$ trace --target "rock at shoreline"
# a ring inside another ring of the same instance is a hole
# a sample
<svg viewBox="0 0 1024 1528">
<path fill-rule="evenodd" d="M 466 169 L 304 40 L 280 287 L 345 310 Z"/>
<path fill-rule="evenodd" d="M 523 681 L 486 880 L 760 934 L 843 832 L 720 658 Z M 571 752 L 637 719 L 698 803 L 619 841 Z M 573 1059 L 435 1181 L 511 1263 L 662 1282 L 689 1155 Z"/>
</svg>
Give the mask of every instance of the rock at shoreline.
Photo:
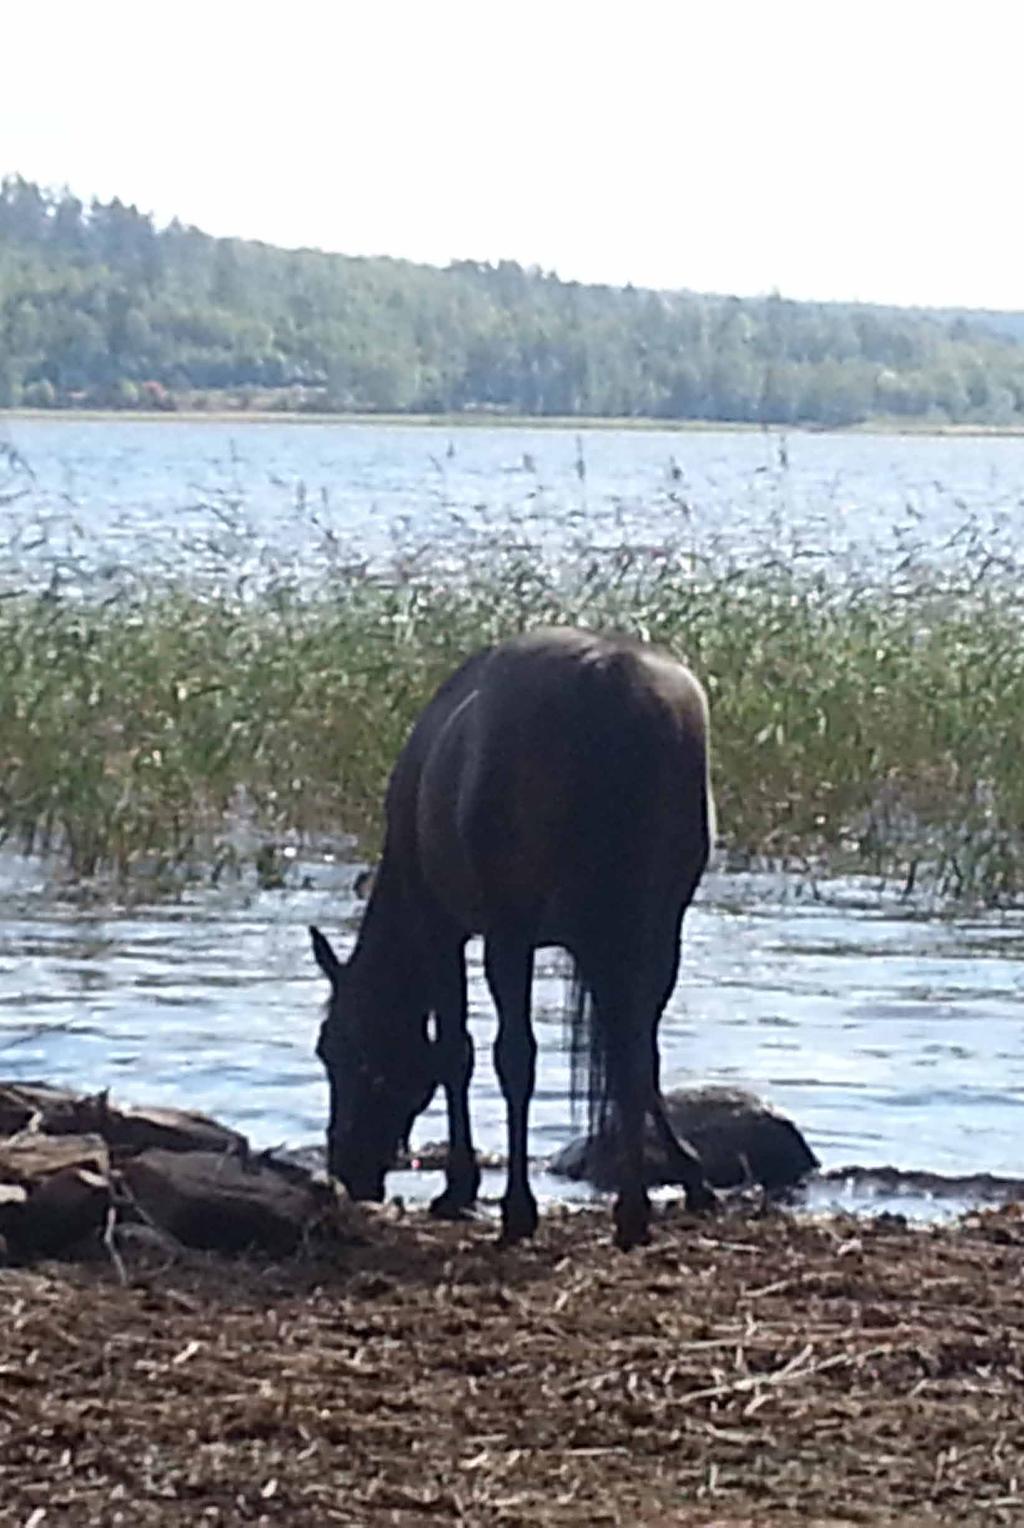
<svg viewBox="0 0 1024 1528">
<path fill-rule="evenodd" d="M 83 1168 L 105 1176 L 110 1168 L 110 1155 L 106 1142 L 99 1134 L 89 1134 L 53 1136 L 43 1133 L 26 1131 L 0 1142 L 0 1182 L 30 1186 L 63 1171 Z"/>
<path fill-rule="evenodd" d="M 106 1093 L 82 1095 L 40 1083 L 0 1083 L 0 1138 L 28 1132 L 49 1137 L 98 1133 L 113 1151 L 132 1153 L 151 1148 L 179 1151 L 248 1151 L 248 1143 L 242 1134 L 194 1111 L 146 1107 L 112 1107 Z"/>
<path fill-rule="evenodd" d="M 84 1096 L 43 1084 L 0 1083 L 0 1242 L 8 1255 L 20 1261 L 98 1246 L 101 1238 L 135 1222 L 149 1223 L 181 1245 L 232 1252 L 255 1248 L 277 1253 L 293 1250 L 310 1231 L 341 1228 L 342 1206 L 324 1181 L 298 1167 L 252 1151 L 246 1137 L 200 1114 L 170 1109 L 113 1107 L 106 1095 Z"/>
<path fill-rule="evenodd" d="M 728 1087 L 708 1086 L 675 1090 L 664 1095 L 665 1109 L 677 1135 L 690 1142 L 701 1158 L 706 1176 L 713 1187 L 727 1189 L 754 1183 L 773 1193 L 799 1184 L 819 1167 L 818 1160 L 794 1123 L 748 1091 Z M 548 1163 L 551 1173 L 576 1181 L 587 1181 L 604 1190 L 615 1187 L 615 1144 L 612 1130 L 598 1137 L 579 1137 L 569 1143 Z M 649 1187 L 679 1182 L 671 1171 L 652 1125 L 648 1124 L 645 1142 L 645 1181 Z"/>
<path fill-rule="evenodd" d="M 248 1162 L 203 1151 L 178 1152 L 153 1148 L 127 1160 L 120 1172 L 147 1219 L 184 1245 L 210 1250 L 239 1252 L 255 1246 L 281 1255 L 295 1250 L 315 1209 L 313 1189 L 308 1182 L 296 1182 L 256 1159 Z M 325 1200 L 330 1191 L 323 1184 L 321 1197 Z"/>
</svg>

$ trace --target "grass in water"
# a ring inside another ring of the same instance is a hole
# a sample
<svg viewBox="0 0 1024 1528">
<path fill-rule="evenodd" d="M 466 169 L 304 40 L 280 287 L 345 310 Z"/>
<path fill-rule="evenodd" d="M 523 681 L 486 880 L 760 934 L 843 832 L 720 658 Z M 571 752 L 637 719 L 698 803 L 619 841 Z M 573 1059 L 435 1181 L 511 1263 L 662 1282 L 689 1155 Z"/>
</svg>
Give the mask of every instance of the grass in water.
<svg viewBox="0 0 1024 1528">
<path fill-rule="evenodd" d="M 722 837 L 732 855 L 883 874 L 910 883 L 927 872 L 941 890 L 1000 903 L 1024 890 L 1024 772 L 1020 757 L 1024 691 L 1024 571 L 992 553 L 976 527 L 966 526 L 956 547 L 935 558 L 913 548 L 882 571 L 830 568 L 798 548 L 699 557 L 685 548 L 579 550 L 553 566 L 500 535 L 469 548 L 454 574 L 442 554 L 400 559 L 384 572 L 328 563 L 313 587 L 282 576 L 260 586 L 129 580 L 100 599 L 50 588 L 8 589 L 0 600 L 0 834 L 26 851 L 55 854 L 76 877 L 215 873 L 238 858 L 233 825 L 242 819 L 265 846 L 292 837 L 352 833 L 370 850 L 377 840 L 386 775 L 413 719 L 437 682 L 472 649 L 530 625 L 566 620 L 661 641 L 691 664 L 708 687 L 713 711 L 714 776 Z"/>
</svg>

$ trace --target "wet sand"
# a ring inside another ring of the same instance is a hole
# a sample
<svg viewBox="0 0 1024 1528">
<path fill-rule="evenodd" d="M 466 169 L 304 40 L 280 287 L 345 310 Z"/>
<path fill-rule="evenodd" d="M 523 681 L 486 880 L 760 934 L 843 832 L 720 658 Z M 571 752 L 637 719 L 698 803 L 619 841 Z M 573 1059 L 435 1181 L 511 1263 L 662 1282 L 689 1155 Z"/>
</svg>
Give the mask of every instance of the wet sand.
<svg viewBox="0 0 1024 1528">
<path fill-rule="evenodd" d="M 0 1523 L 21 1525 L 276 1524 L 601 1524 L 1020 1523 L 1024 1518 L 1024 1217 L 1019 1207 L 975 1213 L 955 1226 L 910 1229 L 898 1218 L 821 1220 L 737 1211 L 700 1223 L 668 1206 L 649 1248 L 624 1256 L 610 1246 L 606 1211 L 548 1212 L 534 1245 L 500 1250 L 491 1224 L 442 1225 L 418 1213 L 356 1211 L 339 1245 L 274 1264 L 148 1247 L 125 1248 L 124 1284 L 111 1261 L 0 1269 Z"/>
</svg>

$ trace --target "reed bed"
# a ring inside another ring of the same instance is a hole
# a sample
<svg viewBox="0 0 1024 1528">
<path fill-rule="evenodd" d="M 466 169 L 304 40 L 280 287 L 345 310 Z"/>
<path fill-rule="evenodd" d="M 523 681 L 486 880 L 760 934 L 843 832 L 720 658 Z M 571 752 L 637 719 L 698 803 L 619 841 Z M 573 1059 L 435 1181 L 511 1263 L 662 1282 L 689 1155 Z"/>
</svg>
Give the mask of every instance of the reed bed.
<svg viewBox="0 0 1024 1528">
<path fill-rule="evenodd" d="M 831 561 L 779 532 L 738 553 L 690 542 L 595 549 L 579 542 L 548 558 L 514 530 L 464 536 L 458 544 L 400 549 L 379 565 L 348 561 L 323 530 L 316 574 L 263 566 L 259 580 L 239 575 L 228 552 L 201 579 L 162 568 L 84 583 L 54 557 L 53 577 L 27 583 L 19 545 L 0 550 L 0 835 L 25 851 L 52 854 L 71 875 L 176 884 L 186 875 L 217 876 L 248 858 L 273 877 L 281 846 L 352 836 L 367 853 L 376 845 L 386 774 L 414 716 L 440 678 L 471 649 L 541 621 L 573 621 L 658 640 L 689 661 L 709 689 L 713 713 L 714 775 L 722 840 L 733 863 L 767 860 L 833 871 L 862 871 L 993 903 L 1015 900 L 1024 888 L 1024 777 L 1019 755 L 1024 709 L 1024 567 L 970 522 L 941 549 L 904 540 L 874 565 Z"/>
</svg>

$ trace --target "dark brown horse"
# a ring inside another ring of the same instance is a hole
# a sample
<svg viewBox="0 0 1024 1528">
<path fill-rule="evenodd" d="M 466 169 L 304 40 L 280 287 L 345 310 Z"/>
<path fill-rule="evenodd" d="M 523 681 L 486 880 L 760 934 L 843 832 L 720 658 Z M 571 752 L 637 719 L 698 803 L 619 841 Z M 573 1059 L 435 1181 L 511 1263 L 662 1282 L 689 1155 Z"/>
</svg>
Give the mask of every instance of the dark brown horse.
<svg viewBox="0 0 1024 1528">
<path fill-rule="evenodd" d="M 574 962 L 572 1025 L 575 1097 L 586 1086 L 592 1124 L 614 1109 L 622 1143 L 614 1214 L 618 1244 L 627 1248 L 647 1238 L 649 1213 L 642 1161 L 644 1117 L 651 1114 L 695 1209 L 714 1203 L 698 1159 L 673 1133 L 660 1103 L 657 1027 L 677 977 L 682 920 L 707 861 L 712 831 L 705 696 L 694 676 L 671 656 L 641 644 L 568 629 L 547 629 L 518 637 L 472 656 L 441 686 L 418 720 L 389 780 L 383 852 L 352 957 L 342 965 L 321 932 L 311 929 L 315 958 L 332 985 L 318 1048 L 330 1081 L 329 1167 L 356 1198 L 379 1199 L 396 1150 L 440 1082 L 445 1090 L 450 1128 L 446 1189 L 432 1207 L 439 1214 L 461 1214 L 478 1196 L 479 1174 L 472 1147 L 468 1100 L 474 1052 L 468 1030 L 464 950 L 471 934 L 484 935 L 485 972 L 499 1015 L 494 1062 L 507 1105 L 509 1171 L 501 1212 L 505 1239 L 530 1236 L 537 1226 L 537 1207 L 528 1182 L 527 1125 L 537 1057 L 529 1010 L 535 948 L 562 945 Z"/>
</svg>

